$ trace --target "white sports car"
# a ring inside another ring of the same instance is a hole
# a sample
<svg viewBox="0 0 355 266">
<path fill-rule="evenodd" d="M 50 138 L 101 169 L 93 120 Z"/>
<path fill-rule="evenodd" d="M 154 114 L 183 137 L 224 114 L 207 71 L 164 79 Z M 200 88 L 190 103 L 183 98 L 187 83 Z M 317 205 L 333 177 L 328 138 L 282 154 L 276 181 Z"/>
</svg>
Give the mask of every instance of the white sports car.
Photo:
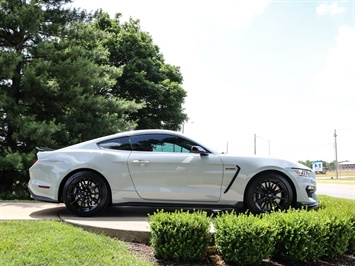
<svg viewBox="0 0 355 266">
<path fill-rule="evenodd" d="M 221 154 L 179 133 L 165 130 L 137 130 L 108 136 L 88 141 L 57 150 L 38 149 L 37 160 L 29 170 L 30 174 L 29 190 L 33 198 L 37 200 L 56 203 L 63 202 L 70 211 L 79 216 L 92 216 L 102 211 L 109 205 L 172 207 L 216 208 L 246 208 L 255 214 L 277 209 L 283 210 L 292 207 L 307 206 L 311 208 L 319 206 L 315 193 L 316 189 L 315 173 L 310 169 L 302 165 L 274 158 L 244 157 Z"/>
</svg>

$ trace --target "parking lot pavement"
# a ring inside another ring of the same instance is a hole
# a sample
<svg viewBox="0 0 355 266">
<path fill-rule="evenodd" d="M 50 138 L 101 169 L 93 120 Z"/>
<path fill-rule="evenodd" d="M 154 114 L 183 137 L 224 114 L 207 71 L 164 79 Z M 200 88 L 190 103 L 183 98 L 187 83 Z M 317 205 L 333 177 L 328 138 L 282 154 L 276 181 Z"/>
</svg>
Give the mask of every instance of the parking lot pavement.
<svg viewBox="0 0 355 266">
<path fill-rule="evenodd" d="M 317 192 L 315 192 L 319 195 L 322 194 L 335 197 L 342 198 L 346 198 L 355 200 L 355 181 L 354 183 L 350 183 L 346 185 L 336 184 L 326 184 L 318 183 L 317 186 Z"/>
</svg>

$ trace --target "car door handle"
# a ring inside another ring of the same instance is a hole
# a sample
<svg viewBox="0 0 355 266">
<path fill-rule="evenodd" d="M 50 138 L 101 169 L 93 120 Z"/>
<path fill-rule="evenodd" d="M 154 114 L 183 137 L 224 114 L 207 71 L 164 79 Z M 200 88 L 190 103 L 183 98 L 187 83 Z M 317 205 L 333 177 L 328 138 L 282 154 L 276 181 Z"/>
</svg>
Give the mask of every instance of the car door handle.
<svg viewBox="0 0 355 266">
<path fill-rule="evenodd" d="M 148 164 L 151 162 L 147 160 L 133 160 L 132 163 L 134 164 L 138 164 L 143 165 Z"/>
</svg>

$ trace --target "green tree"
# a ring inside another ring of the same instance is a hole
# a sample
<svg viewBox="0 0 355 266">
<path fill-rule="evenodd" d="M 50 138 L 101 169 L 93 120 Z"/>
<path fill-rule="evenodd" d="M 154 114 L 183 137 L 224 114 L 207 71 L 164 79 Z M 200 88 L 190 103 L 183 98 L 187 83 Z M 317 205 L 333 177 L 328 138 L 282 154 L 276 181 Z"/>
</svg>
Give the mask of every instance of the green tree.
<svg viewBox="0 0 355 266">
<path fill-rule="evenodd" d="M 111 38 L 109 32 L 103 32 L 89 25 L 91 15 L 63 7 L 71 0 L 0 0 L 0 155 L 0 193 L 9 192 L 15 197 L 23 197 L 27 192 L 28 169 L 35 157 L 34 146 L 39 145 L 57 148 L 106 134 L 134 128 L 137 124 L 129 118 L 142 106 L 132 101 L 122 100 L 112 92 L 117 79 L 122 73 L 122 69 L 109 64 L 109 52 L 102 46 L 103 40 Z"/>
<path fill-rule="evenodd" d="M 95 27 L 109 33 L 109 38 L 105 41 L 104 45 L 109 50 L 110 54 L 109 59 L 111 64 L 116 67 L 122 67 L 123 71 L 112 91 L 113 95 L 138 102 L 145 105 L 142 109 L 135 113 L 130 114 L 130 119 L 137 121 L 138 129 L 153 128 L 158 128 L 174 130 L 180 129 L 181 124 L 187 120 L 187 116 L 184 112 L 182 105 L 186 96 L 186 91 L 183 90 L 182 85 L 183 79 L 179 67 L 173 66 L 165 63 L 163 56 L 160 52 L 158 46 L 154 45 L 151 36 L 147 33 L 141 30 L 138 20 L 131 19 L 127 22 L 121 24 L 120 19 L 121 15 L 117 14 L 114 19 L 111 19 L 108 14 L 98 10 L 94 23 Z"/>
<path fill-rule="evenodd" d="M 304 162 L 304 161 L 299 160 L 298 163 L 302 164 L 312 169 L 312 161 L 308 160 Z"/>
</svg>

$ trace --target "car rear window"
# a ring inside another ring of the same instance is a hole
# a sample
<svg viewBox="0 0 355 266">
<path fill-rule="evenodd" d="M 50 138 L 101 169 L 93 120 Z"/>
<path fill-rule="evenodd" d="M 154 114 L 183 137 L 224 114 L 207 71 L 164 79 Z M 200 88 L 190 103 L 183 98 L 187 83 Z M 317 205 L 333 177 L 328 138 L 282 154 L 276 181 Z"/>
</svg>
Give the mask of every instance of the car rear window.
<svg viewBox="0 0 355 266">
<path fill-rule="evenodd" d="M 98 145 L 100 148 L 118 150 L 125 150 L 130 151 L 132 150 L 130 142 L 128 137 L 120 137 L 122 138 L 117 138 L 108 140 L 98 143 Z"/>
</svg>

